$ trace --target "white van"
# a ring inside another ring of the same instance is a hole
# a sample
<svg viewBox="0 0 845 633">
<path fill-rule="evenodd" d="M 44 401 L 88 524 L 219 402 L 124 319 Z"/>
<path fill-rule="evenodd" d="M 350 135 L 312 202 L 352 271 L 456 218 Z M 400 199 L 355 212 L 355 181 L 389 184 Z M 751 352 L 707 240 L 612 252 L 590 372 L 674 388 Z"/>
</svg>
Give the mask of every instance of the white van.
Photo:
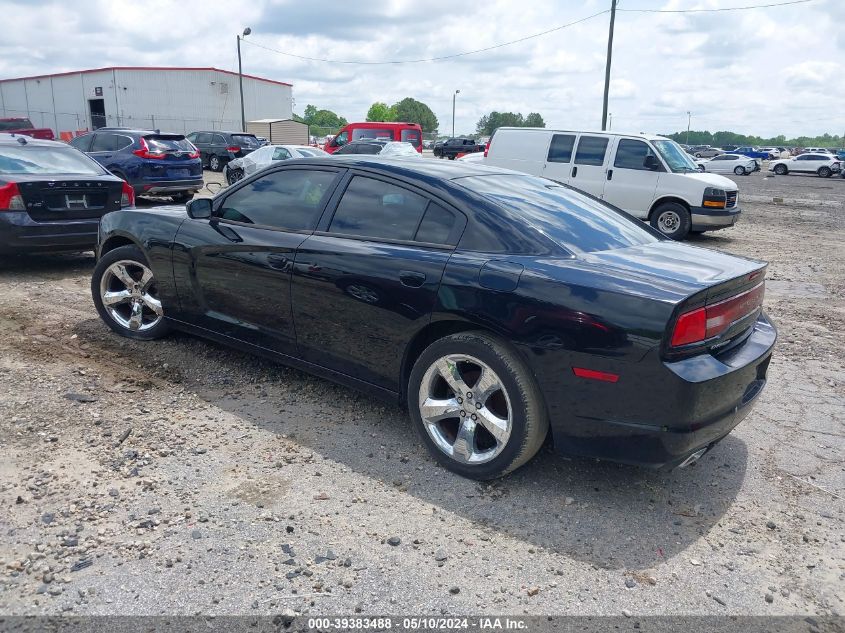
<svg viewBox="0 0 845 633">
<path fill-rule="evenodd" d="M 664 137 L 641 134 L 626 134 L 556 130 L 537 128 L 499 128 L 492 137 L 484 163 L 550 179 L 574 187 L 614 205 L 635 217 L 643 219 L 672 239 L 682 239 L 690 232 L 701 232 L 733 226 L 741 213 L 737 199 L 738 187 L 732 180 L 719 175 L 700 172 L 688 154 L 675 142 Z"/>
</svg>

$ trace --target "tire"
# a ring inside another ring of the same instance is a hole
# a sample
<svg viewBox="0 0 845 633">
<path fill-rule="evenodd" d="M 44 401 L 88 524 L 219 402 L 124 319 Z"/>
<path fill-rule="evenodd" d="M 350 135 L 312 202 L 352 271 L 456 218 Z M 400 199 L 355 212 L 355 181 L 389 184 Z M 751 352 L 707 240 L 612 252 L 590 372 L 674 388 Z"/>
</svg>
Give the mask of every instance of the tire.
<svg viewBox="0 0 845 633">
<path fill-rule="evenodd" d="M 231 185 L 242 179 L 244 176 L 244 171 L 239 168 L 236 168 L 227 170 L 226 177 L 228 184 Z"/>
<path fill-rule="evenodd" d="M 210 170 L 217 172 L 221 171 L 223 166 L 220 158 L 216 155 L 211 155 L 208 162 Z"/>
<path fill-rule="evenodd" d="M 697 158 L 701 158 L 704 156 L 699 152 L 697 153 L 696 153 L 693 155 Z"/>
<path fill-rule="evenodd" d="M 828 178 L 833 174 L 832 170 L 828 167 L 824 166 L 819 168 L 818 172 L 818 176 L 824 178 Z"/>
<path fill-rule="evenodd" d="M 171 197 L 175 203 L 179 204 L 182 203 L 186 203 L 193 198 L 193 193 L 189 192 L 180 192 L 172 195 Z"/>
<path fill-rule="evenodd" d="M 691 229 L 691 217 L 688 209 L 679 203 L 671 202 L 667 202 L 658 206 L 652 213 L 650 219 L 650 225 L 672 240 L 681 240 L 685 238 Z"/>
<path fill-rule="evenodd" d="M 788 168 L 785 166 L 787 165 L 779 164 L 774 167 L 774 173 L 777 175 L 787 175 L 788 173 Z"/>
<path fill-rule="evenodd" d="M 539 450 L 548 432 L 548 420 L 542 395 L 530 371 L 507 342 L 497 337 L 481 332 L 463 332 L 439 339 L 426 348 L 415 363 L 410 375 L 408 387 L 408 405 L 413 424 L 428 449 L 442 466 L 462 476 L 479 480 L 487 480 L 503 476 L 528 462 Z M 452 403 L 447 407 L 422 406 L 429 399 Z M 486 381 L 487 395 L 472 394 L 472 390 L 479 389 L 480 381 Z M 471 409 L 472 402 L 478 402 L 481 397 L 483 402 Z M 487 428 L 495 429 L 496 437 Z"/>
<path fill-rule="evenodd" d="M 733 171 L 737 175 L 746 175 L 747 173 L 746 169 L 742 166 L 736 166 Z"/>
<path fill-rule="evenodd" d="M 164 313 L 158 295 L 155 278 L 141 249 L 134 245 L 126 245 L 108 252 L 98 262 L 92 275 L 91 286 L 92 297 L 98 313 L 103 321 L 115 332 L 123 336 L 138 340 L 151 340 L 160 338 L 168 333 L 170 327 L 164 318 Z M 112 302 L 106 305 L 109 294 Z"/>
</svg>

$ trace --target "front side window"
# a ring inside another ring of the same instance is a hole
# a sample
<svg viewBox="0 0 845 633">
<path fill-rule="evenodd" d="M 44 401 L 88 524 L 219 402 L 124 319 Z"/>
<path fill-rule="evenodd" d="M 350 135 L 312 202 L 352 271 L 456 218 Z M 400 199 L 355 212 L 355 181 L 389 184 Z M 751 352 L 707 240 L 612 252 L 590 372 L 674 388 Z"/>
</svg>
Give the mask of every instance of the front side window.
<svg viewBox="0 0 845 633">
<path fill-rule="evenodd" d="M 198 133 L 196 136 L 196 140 L 191 142 L 203 144 L 211 144 L 212 135 L 209 133 Z"/>
<path fill-rule="evenodd" d="M 332 143 L 337 146 L 342 146 L 348 143 L 348 131 L 345 130 L 338 135 L 333 139 Z"/>
<path fill-rule="evenodd" d="M 673 173 L 697 172 L 698 168 L 690 157 L 676 142 L 669 140 L 654 140 L 652 144 Z"/>
<path fill-rule="evenodd" d="M 621 139 L 618 144 L 614 165 L 617 168 L 648 171 L 650 169 L 646 166 L 647 158 L 650 156 L 656 159 L 656 156 L 648 144 L 642 141 L 627 139 Z"/>
<path fill-rule="evenodd" d="M 91 135 L 85 135 L 73 138 L 70 142 L 71 146 L 81 151 L 85 152 L 89 151 L 90 144 L 92 139 Z"/>
<path fill-rule="evenodd" d="M 307 170 L 292 170 L 271 173 L 250 183 L 228 196 L 214 215 L 222 219 L 292 231 L 311 230 L 315 225 L 327 196 L 331 193 L 337 174 L 329 171 Z"/>
<path fill-rule="evenodd" d="M 582 136 L 579 140 L 575 158 L 575 165 L 602 166 L 604 162 L 608 140 L 606 137 L 600 137 Z"/>
<path fill-rule="evenodd" d="M 291 158 L 289 151 L 285 148 L 281 147 L 277 147 L 274 151 L 272 156 L 272 160 L 286 160 Z"/>
<path fill-rule="evenodd" d="M 429 200 L 406 189 L 378 180 L 361 176 L 355 176 L 345 191 L 330 225 L 329 232 L 382 239 L 409 241 L 413 239 L 419 223 Z"/>
<path fill-rule="evenodd" d="M 556 134 L 553 135 L 548 154 L 548 162 L 569 163 L 571 161 L 575 140 L 575 135 Z"/>
</svg>

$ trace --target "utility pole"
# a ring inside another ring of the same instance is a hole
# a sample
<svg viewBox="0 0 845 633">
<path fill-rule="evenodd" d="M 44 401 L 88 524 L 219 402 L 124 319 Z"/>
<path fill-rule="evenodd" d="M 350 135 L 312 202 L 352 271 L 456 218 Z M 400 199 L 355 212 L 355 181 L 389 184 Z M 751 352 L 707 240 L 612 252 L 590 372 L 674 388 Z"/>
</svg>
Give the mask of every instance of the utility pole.
<svg viewBox="0 0 845 633">
<path fill-rule="evenodd" d="M 612 113 L 608 113 L 608 131 L 612 130 Z"/>
<path fill-rule="evenodd" d="M 612 50 L 617 0 L 611 0 L 611 13 L 608 40 L 604 92 L 603 103 L 602 126 L 603 131 L 607 129 L 609 89 L 612 55 Z"/>
<path fill-rule="evenodd" d="M 687 110 L 688 118 L 688 125 L 685 144 L 689 146 L 689 137 L 691 121 L 691 112 Z"/>
<path fill-rule="evenodd" d="M 456 89 L 453 95 L 452 121 L 452 137 L 455 137 L 455 117 L 456 99 L 456 95 L 460 93 L 460 89 Z"/>
<path fill-rule="evenodd" d="M 251 27 L 246 27 L 243 32 L 242 36 L 236 36 L 237 40 L 237 46 L 239 86 L 242 124 L 242 132 L 246 132 L 245 112 L 243 90 L 243 77 L 241 55 L 241 47 L 240 45 L 242 37 L 246 38 L 251 32 Z"/>
</svg>

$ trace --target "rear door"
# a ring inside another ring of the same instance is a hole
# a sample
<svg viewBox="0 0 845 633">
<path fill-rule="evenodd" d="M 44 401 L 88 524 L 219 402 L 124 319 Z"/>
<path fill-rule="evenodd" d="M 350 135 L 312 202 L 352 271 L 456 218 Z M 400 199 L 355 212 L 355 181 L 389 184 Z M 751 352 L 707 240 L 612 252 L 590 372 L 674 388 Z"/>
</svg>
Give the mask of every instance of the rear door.
<svg viewBox="0 0 845 633">
<path fill-rule="evenodd" d="M 429 322 L 444 268 L 466 222 L 460 213 L 420 191 L 373 175 L 358 174 L 351 177 L 333 215 L 321 220 L 319 230 L 302 244 L 297 251 L 292 283 L 293 311 L 300 353 L 308 361 L 341 373 L 353 376 L 392 391 L 399 391 L 399 369 L 405 347 L 413 334 Z"/>
<path fill-rule="evenodd" d="M 542 176 L 560 183 L 565 184 L 569 184 L 572 168 L 572 161 L 577 134 L 572 133 L 556 133 L 552 135 L 549 145 L 545 163 L 543 169 Z"/>
<path fill-rule="evenodd" d="M 596 136 L 581 134 L 578 140 L 573 163 L 568 184 L 597 197 L 602 197 L 607 173 L 605 165 L 608 152 L 609 138 L 604 136 Z"/>
<path fill-rule="evenodd" d="M 98 132 L 93 135 L 93 140 L 89 152 L 90 156 L 106 167 L 110 164 L 114 155 L 118 148 L 117 136 L 109 132 Z"/>
<path fill-rule="evenodd" d="M 178 231 L 174 253 L 174 272 L 182 310 L 189 321 L 210 330 L 287 355 L 296 355 L 296 347 L 290 300 L 290 278 L 296 250 L 313 230 L 342 173 L 339 169 L 321 167 L 305 168 L 293 166 L 264 175 L 238 186 L 222 199 L 215 200 L 213 215 L 211 219 L 187 219 Z"/>
<path fill-rule="evenodd" d="M 641 218 L 646 216 L 653 200 L 661 177 L 662 165 L 650 145 L 642 140 L 621 138 L 617 142 L 613 152 L 613 163 L 607 168 L 603 194 L 604 200 L 622 209 L 635 217 Z M 646 166 L 646 161 L 656 161 L 661 167 L 661 171 L 655 171 Z"/>
<path fill-rule="evenodd" d="M 143 172 L 146 179 L 157 182 L 172 180 L 196 179 L 202 177 L 202 167 L 200 158 L 192 158 L 194 151 L 191 143 L 183 135 L 167 134 L 157 134 L 143 136 L 151 154 L 161 155 L 161 158 L 144 160 Z"/>
</svg>

